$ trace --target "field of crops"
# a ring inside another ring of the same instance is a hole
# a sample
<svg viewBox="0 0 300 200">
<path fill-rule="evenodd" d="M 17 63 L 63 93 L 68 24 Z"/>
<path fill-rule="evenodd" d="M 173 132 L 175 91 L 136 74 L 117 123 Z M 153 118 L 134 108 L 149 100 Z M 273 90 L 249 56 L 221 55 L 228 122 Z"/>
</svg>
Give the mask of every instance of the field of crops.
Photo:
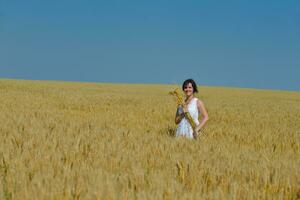
<svg viewBox="0 0 300 200">
<path fill-rule="evenodd" d="M 0 87 L 0 199 L 147 199 L 296 199 L 300 197 L 300 92 L 295 92 L 213 87 L 200 87 L 198 96 L 205 104 L 210 118 L 198 141 L 182 138 L 174 138 L 173 134 L 176 127 L 174 121 L 176 106 L 175 102 L 168 92 L 179 86 L 172 85 L 138 85 L 37 81 L 9 80 L 1 79 Z"/>
</svg>

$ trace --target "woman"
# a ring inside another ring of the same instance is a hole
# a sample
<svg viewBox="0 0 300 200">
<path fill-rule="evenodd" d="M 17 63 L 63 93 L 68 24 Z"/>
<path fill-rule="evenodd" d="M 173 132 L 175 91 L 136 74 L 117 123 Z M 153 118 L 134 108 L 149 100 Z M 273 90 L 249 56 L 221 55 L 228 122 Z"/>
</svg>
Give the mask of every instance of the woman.
<svg viewBox="0 0 300 200">
<path fill-rule="evenodd" d="M 188 79 L 186 80 L 185 80 L 182 86 L 182 90 L 184 91 L 186 97 L 185 101 L 185 105 L 183 107 L 179 106 L 177 110 L 175 118 L 175 123 L 179 125 L 178 126 L 176 132 L 176 136 L 183 136 L 196 139 L 193 134 L 194 130 L 193 131 L 192 127 L 186 117 L 186 113 L 189 112 L 194 121 L 196 125 L 196 126 L 195 130 L 196 134 L 200 131 L 207 121 L 208 119 L 208 114 L 206 110 L 202 101 L 195 97 L 194 98 L 194 93 L 198 93 L 196 82 L 192 79 Z M 202 119 L 200 123 L 199 120 L 198 121 L 199 113 L 202 117 Z"/>
</svg>

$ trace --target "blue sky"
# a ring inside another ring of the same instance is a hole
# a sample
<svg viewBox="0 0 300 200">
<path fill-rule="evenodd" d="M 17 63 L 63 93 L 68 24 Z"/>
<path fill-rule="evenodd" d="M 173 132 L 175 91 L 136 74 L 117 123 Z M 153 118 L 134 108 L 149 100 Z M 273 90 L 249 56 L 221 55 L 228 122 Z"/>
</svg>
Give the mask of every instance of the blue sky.
<svg viewBox="0 0 300 200">
<path fill-rule="evenodd" d="M 90 0 L 82 1 L 75 0 L 71 1 L 63 0 L 42 1 L 34 0 L 0 0 L 0 78 L 9 78 L 101 82 L 152 83 L 180 84 L 186 78 L 194 78 L 199 85 L 242 87 L 293 90 L 300 91 L 300 82 L 298 77 L 300 73 L 300 1 L 292 0 L 254 0 L 218 1 L 214 0 L 200 1 L 175 1 L 156 0 L 148 1 L 137 0 L 119 1 L 115 0 L 103 1 Z"/>
</svg>

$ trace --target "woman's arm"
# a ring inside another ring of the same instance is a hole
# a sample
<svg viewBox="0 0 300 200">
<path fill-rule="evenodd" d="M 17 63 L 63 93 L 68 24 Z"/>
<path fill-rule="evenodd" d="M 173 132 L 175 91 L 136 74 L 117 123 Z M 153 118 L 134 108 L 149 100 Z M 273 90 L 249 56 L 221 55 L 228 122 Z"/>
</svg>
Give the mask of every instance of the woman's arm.
<svg viewBox="0 0 300 200">
<path fill-rule="evenodd" d="M 209 118 L 208 115 L 208 114 L 202 101 L 198 100 L 197 103 L 198 110 L 199 110 L 202 117 L 202 119 L 200 123 L 197 127 L 197 129 L 196 127 L 197 132 L 201 130 L 201 129 L 205 124 Z"/>
<path fill-rule="evenodd" d="M 175 124 L 179 124 L 180 122 L 184 117 L 184 109 L 183 108 L 179 106 L 177 109 L 177 111 L 175 117 Z"/>
</svg>

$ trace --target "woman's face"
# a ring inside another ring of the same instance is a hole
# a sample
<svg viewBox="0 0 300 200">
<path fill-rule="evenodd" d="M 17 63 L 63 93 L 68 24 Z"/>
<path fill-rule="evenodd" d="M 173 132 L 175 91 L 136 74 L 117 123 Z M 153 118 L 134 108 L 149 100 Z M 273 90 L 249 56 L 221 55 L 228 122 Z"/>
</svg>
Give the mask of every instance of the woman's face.
<svg viewBox="0 0 300 200">
<path fill-rule="evenodd" d="M 193 88 L 191 83 L 188 83 L 184 88 L 184 92 L 186 96 L 190 96 L 193 95 Z"/>
</svg>

